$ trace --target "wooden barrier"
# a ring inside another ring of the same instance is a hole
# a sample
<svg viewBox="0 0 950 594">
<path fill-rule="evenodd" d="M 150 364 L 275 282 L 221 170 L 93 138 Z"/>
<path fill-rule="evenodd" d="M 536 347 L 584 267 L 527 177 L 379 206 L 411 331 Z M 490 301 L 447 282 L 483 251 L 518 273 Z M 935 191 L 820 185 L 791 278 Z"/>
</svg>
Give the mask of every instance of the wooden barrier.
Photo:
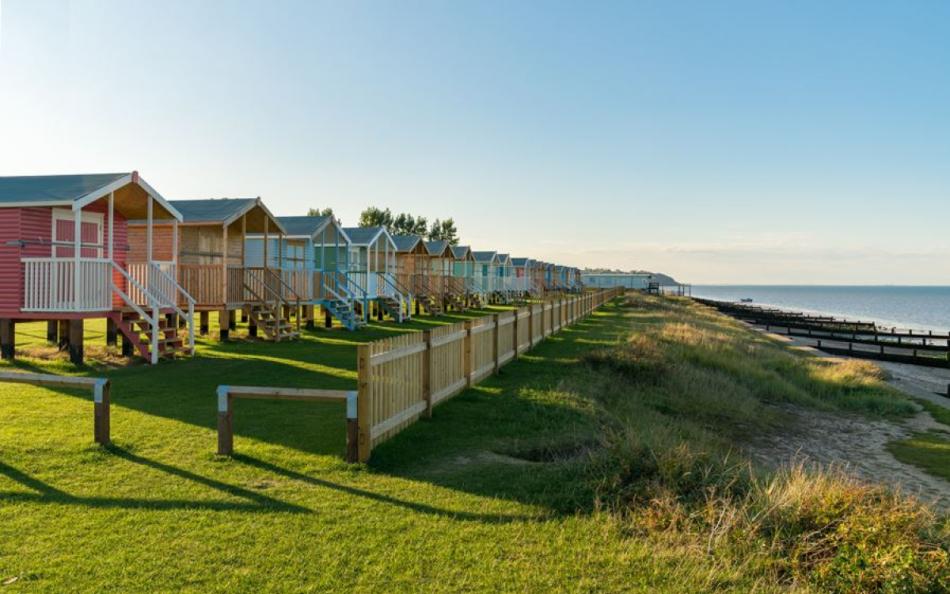
<svg viewBox="0 0 950 594">
<path fill-rule="evenodd" d="M 72 377 L 42 374 L 35 374 L 11 372 L 0 372 L 0 382 L 16 383 L 54 387 L 92 389 L 94 404 L 94 442 L 107 446 L 110 442 L 110 384 L 109 380 L 102 378 Z"/>
<path fill-rule="evenodd" d="M 498 371 L 500 367 L 553 333 L 586 316 L 609 300 L 622 294 L 622 288 L 587 293 L 567 299 L 531 305 L 512 311 L 445 326 L 420 333 L 408 334 L 358 346 L 358 389 L 355 426 L 358 433 L 355 452 L 348 447 L 348 460 L 364 462 L 369 459 L 373 448 L 398 433 L 421 417 L 430 415 L 434 406 Z"/>
<path fill-rule="evenodd" d="M 357 436 L 357 392 L 352 391 L 303 389 L 271 387 L 230 386 L 223 385 L 217 387 L 218 409 L 218 455 L 229 455 L 233 454 L 233 400 L 237 398 L 252 399 L 297 400 L 313 402 L 346 402 L 347 436 L 347 460 L 355 460 L 357 456 L 356 444 Z"/>
</svg>

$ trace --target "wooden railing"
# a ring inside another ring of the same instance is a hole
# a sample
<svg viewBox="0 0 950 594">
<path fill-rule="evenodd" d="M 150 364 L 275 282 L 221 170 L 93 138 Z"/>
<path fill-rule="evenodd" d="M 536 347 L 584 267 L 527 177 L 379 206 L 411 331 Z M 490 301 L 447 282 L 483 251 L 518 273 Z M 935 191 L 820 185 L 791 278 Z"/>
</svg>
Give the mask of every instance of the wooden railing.
<svg viewBox="0 0 950 594">
<path fill-rule="evenodd" d="M 178 264 L 178 282 L 194 299 L 197 306 L 216 306 L 225 304 L 224 268 L 218 264 Z"/>
<path fill-rule="evenodd" d="M 112 309 L 112 294 L 111 290 L 112 262 L 107 259 L 80 259 L 77 271 L 75 259 L 55 258 L 23 258 L 24 270 L 24 294 L 23 310 L 38 312 L 87 312 L 108 311 Z M 76 281 L 78 275 L 78 293 Z"/>
<path fill-rule="evenodd" d="M 358 445 L 351 461 L 367 461 L 374 447 L 398 433 L 421 417 L 430 415 L 433 407 L 491 374 L 545 337 L 586 316 L 624 290 L 617 288 L 557 299 L 480 319 L 443 326 L 433 330 L 390 338 L 358 346 L 358 386 L 357 407 Z"/>
</svg>

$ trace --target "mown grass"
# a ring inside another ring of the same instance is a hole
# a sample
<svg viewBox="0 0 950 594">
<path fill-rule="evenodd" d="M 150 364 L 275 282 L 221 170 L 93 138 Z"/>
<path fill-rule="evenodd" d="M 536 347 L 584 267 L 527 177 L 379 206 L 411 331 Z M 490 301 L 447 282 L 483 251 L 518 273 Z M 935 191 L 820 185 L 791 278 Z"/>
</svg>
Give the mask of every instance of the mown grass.
<svg viewBox="0 0 950 594">
<path fill-rule="evenodd" d="M 946 432 L 936 431 L 916 433 L 909 439 L 895 441 L 888 444 L 888 448 L 895 457 L 903 462 L 915 465 L 929 473 L 950 481 L 950 429 Z"/>
<path fill-rule="evenodd" d="M 292 343 L 201 341 L 201 357 L 171 364 L 89 369 L 114 380 L 113 446 L 107 449 L 92 446 L 89 395 L 21 386 L 3 386 L 0 410 L 0 581 L 11 580 L 10 591 L 435 591 L 439 592 L 662 591 L 937 591 L 947 585 L 947 529 L 926 507 L 840 475 L 796 468 L 772 473 L 753 470 L 736 448 L 748 437 L 786 421 L 770 404 L 785 403 L 880 416 L 907 415 L 911 405 L 883 385 L 871 367 L 830 364 L 792 353 L 730 321 L 679 301 L 644 297 L 608 308 L 552 337 L 493 377 L 436 409 L 433 419 L 417 423 L 377 449 L 369 466 L 344 465 L 343 407 L 292 402 L 241 401 L 235 413 L 236 457 L 215 457 L 215 386 L 219 383 L 345 388 L 355 385 L 355 344 L 406 329 L 379 324 L 358 333 L 317 330 Z M 69 364 L 31 359 L 20 362 L 23 368 L 71 372 Z"/>
</svg>

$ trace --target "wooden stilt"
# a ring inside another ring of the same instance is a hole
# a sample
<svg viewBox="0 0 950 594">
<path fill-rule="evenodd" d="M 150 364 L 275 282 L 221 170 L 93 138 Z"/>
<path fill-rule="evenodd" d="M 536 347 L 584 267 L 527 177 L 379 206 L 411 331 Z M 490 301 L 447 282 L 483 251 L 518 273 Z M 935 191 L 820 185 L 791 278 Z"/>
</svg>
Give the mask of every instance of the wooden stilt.
<svg viewBox="0 0 950 594">
<path fill-rule="evenodd" d="M 200 321 L 199 334 L 203 336 L 207 335 L 209 331 L 209 312 L 203 311 L 199 313 Z"/>
<path fill-rule="evenodd" d="M 67 351 L 69 344 L 69 320 L 60 320 L 57 322 L 58 328 L 58 347 L 60 351 Z"/>
<path fill-rule="evenodd" d="M 118 330 L 116 325 L 112 318 L 106 318 L 106 342 L 107 346 L 116 346 L 117 342 L 117 338 Z"/>
<path fill-rule="evenodd" d="M 53 345 L 58 344 L 58 322 L 55 320 L 51 320 L 47 322 L 47 342 Z"/>
<path fill-rule="evenodd" d="M 231 310 L 228 314 L 228 327 L 230 331 L 235 331 L 237 328 L 237 311 Z"/>
<path fill-rule="evenodd" d="M 15 322 L 11 319 L 0 319 L 0 358 L 10 360 L 15 359 Z"/>
<path fill-rule="evenodd" d="M 310 330 L 314 329 L 315 325 L 314 318 L 314 311 L 315 309 L 313 305 L 305 305 L 306 329 Z"/>
<path fill-rule="evenodd" d="M 218 312 L 218 316 L 220 335 L 220 340 L 224 341 L 229 339 L 229 331 L 230 315 L 227 309 Z"/>
<path fill-rule="evenodd" d="M 69 353 L 70 361 L 75 365 L 84 365 L 84 322 L 81 318 L 77 320 L 69 320 Z"/>
<path fill-rule="evenodd" d="M 326 328 L 332 328 L 332 315 L 327 307 L 323 307 L 324 315 L 324 324 Z"/>
</svg>

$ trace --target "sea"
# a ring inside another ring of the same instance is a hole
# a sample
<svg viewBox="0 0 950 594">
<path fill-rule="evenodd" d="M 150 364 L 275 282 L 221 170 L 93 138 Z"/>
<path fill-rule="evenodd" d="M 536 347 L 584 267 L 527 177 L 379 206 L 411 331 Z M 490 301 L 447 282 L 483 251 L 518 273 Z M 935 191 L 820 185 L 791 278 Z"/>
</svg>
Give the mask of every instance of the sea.
<svg viewBox="0 0 950 594">
<path fill-rule="evenodd" d="M 884 327 L 893 327 L 918 330 L 950 331 L 950 286 L 834 286 L 722 285 L 693 285 L 692 296 L 725 301 L 738 301 L 744 299 L 752 299 L 752 304 L 817 314 L 823 314 L 853 320 L 874 322 Z"/>
</svg>

